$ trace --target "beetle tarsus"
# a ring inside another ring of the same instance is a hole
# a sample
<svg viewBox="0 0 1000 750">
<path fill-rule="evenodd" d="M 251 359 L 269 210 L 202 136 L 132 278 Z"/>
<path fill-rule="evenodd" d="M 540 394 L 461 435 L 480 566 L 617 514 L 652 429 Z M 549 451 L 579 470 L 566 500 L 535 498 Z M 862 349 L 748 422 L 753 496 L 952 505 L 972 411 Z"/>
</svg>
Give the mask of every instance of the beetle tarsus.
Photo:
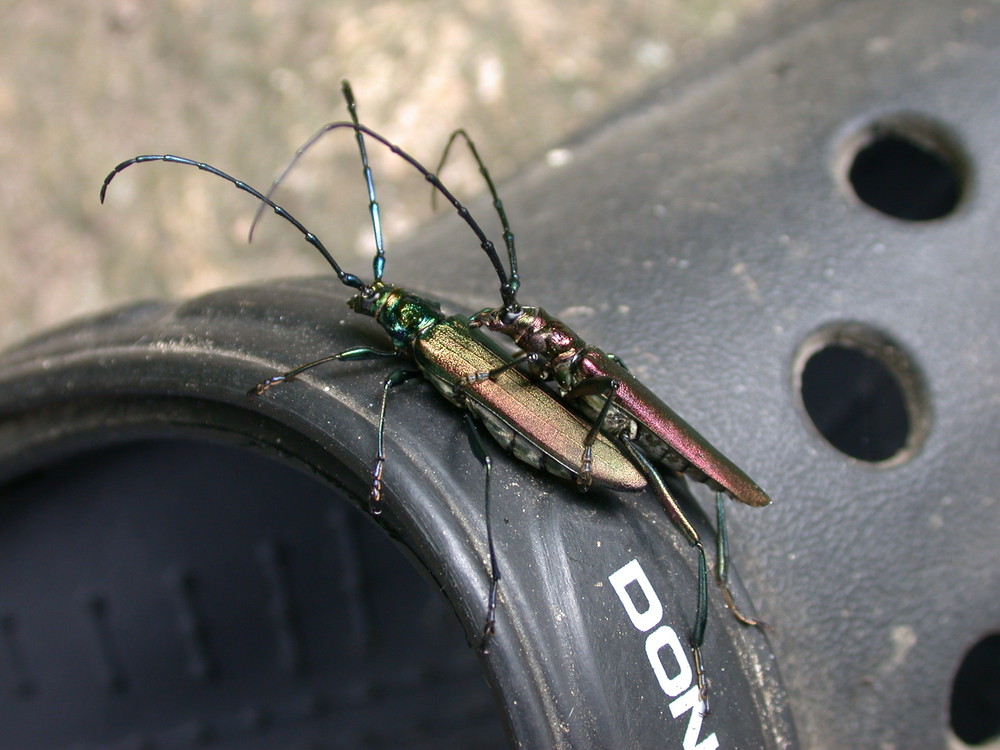
<svg viewBox="0 0 1000 750">
<path fill-rule="evenodd" d="M 372 515 L 381 515 L 381 508 L 382 476 L 385 457 L 381 455 L 378 455 L 372 470 L 372 477 L 369 498 L 369 510 Z"/>
<path fill-rule="evenodd" d="M 499 581 L 499 571 L 497 570 L 494 561 L 493 573 L 494 577 L 492 581 L 487 604 L 487 613 L 478 648 L 480 655 L 486 655 L 490 653 L 490 644 L 496 632 L 496 617 L 495 613 Z"/>
<path fill-rule="evenodd" d="M 695 669 L 696 679 L 699 691 L 699 699 L 702 705 L 701 715 L 704 717 L 709 715 L 711 711 L 708 695 L 708 681 L 706 676 L 700 647 L 693 642 L 691 644 Z"/>
<path fill-rule="evenodd" d="M 494 630 L 488 630 L 484 628 L 484 630 L 478 646 L 478 650 L 481 655 L 485 656 L 490 653 L 490 643 L 494 634 Z"/>
<path fill-rule="evenodd" d="M 588 444 L 584 449 L 581 461 L 581 469 L 577 476 L 577 484 L 580 491 L 585 492 L 590 489 L 592 482 L 593 456 L 592 445 Z"/>
<path fill-rule="evenodd" d="M 251 397 L 263 395 L 266 391 L 275 386 L 287 382 L 292 379 L 289 375 L 284 374 L 271 377 L 258 383 L 247 391 L 247 395 Z"/>
<path fill-rule="evenodd" d="M 736 604 L 732 594 L 725 582 L 719 580 L 719 585 L 728 608 L 732 614 L 738 621 L 747 626 L 756 627 L 766 630 L 772 629 L 767 623 L 761 620 L 743 614 Z"/>
<path fill-rule="evenodd" d="M 492 379 L 492 374 L 488 372 L 477 372 L 465 376 L 465 385 L 470 386 L 483 381 Z"/>
</svg>

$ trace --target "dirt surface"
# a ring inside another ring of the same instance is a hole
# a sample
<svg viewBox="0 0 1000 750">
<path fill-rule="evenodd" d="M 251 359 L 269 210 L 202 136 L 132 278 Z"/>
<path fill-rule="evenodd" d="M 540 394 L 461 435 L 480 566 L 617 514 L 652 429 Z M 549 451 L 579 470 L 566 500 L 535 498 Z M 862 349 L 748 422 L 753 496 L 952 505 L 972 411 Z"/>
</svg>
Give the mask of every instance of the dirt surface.
<svg viewBox="0 0 1000 750">
<path fill-rule="evenodd" d="M 103 208 L 97 200 L 101 181 L 113 165 L 138 153 L 175 153 L 210 162 L 264 189 L 304 139 L 326 121 L 345 117 L 339 81 L 349 77 L 358 96 L 361 118 L 433 168 L 450 131 L 462 125 L 471 133 L 496 176 L 508 175 L 576 131 L 668 79 L 671 71 L 737 32 L 749 16 L 777 4 L 777 0 L 680 0 L 661 2 L 429 2 L 221 2 L 116 0 L 4 2 L 3 43 L 0 47 L 0 158 L 6 179 L 0 185 L 0 347 L 70 318 L 126 301 L 159 296 L 179 296 L 275 275 L 322 273 L 328 268 L 292 229 L 269 213 L 252 246 L 244 239 L 255 208 L 254 201 L 197 170 L 162 164 L 136 166 L 117 179 Z M 353 139 L 346 130 L 316 147 L 277 196 L 352 269 L 367 274 L 372 243 L 365 215 L 367 202 Z M 428 187 L 396 156 L 371 148 L 389 246 L 431 216 Z M 466 153 L 458 154 L 443 176 L 460 196 L 477 194 L 483 186 Z"/>
</svg>

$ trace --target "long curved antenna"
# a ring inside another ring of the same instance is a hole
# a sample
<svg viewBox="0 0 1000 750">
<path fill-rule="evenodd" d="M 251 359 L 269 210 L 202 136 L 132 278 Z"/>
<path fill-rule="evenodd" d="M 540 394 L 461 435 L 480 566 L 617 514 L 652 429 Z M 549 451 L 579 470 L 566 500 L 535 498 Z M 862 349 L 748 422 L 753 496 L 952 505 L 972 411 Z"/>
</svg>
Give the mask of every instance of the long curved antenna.
<svg viewBox="0 0 1000 750">
<path fill-rule="evenodd" d="M 367 187 L 369 202 L 369 209 L 373 229 L 376 251 L 373 263 L 374 281 L 381 281 L 385 264 L 385 255 L 379 205 L 377 201 L 372 171 L 369 164 L 367 153 L 357 114 L 357 105 L 349 83 L 346 79 L 342 81 L 342 93 L 346 101 L 351 120 L 355 126 L 355 132 L 363 168 L 363 173 Z"/>
<path fill-rule="evenodd" d="M 109 185 L 118 174 L 132 165 L 147 162 L 161 161 L 196 167 L 228 181 L 241 191 L 248 193 L 272 208 L 276 214 L 293 225 L 302 233 L 305 240 L 321 253 L 336 273 L 341 282 L 366 294 L 372 287 L 353 274 L 343 271 L 336 261 L 320 240 L 285 209 L 246 183 L 239 180 L 211 165 L 175 155 L 140 155 L 120 163 L 105 178 L 100 191 L 100 200 L 103 205 Z"/>
<path fill-rule="evenodd" d="M 272 190 L 277 186 L 297 163 L 304 153 L 326 134 L 334 130 L 350 128 L 357 134 L 364 134 L 388 148 L 391 152 L 403 159 L 415 169 L 451 204 L 458 214 L 468 225 L 477 237 L 483 250 L 492 264 L 501 284 L 500 291 L 504 306 L 508 311 L 516 311 L 520 309 L 516 299 L 519 282 L 518 277 L 509 277 L 499 257 L 494 244 L 487 236 L 468 210 L 440 180 L 437 176 L 404 150 L 377 132 L 362 124 L 348 121 L 338 121 L 326 124 L 312 135 L 298 150 L 272 185 Z"/>
<path fill-rule="evenodd" d="M 436 169 L 436 173 L 440 174 L 444 167 L 451 148 L 457 138 L 462 137 L 467 145 L 491 194 L 493 206 L 497 213 L 503 230 L 503 237 L 508 254 L 510 278 L 509 285 L 516 291 L 519 287 L 519 278 L 515 246 L 515 240 L 502 202 L 499 196 L 494 182 L 472 139 L 464 128 L 460 128 L 451 133 Z M 437 191 L 432 190 L 431 204 L 433 209 L 436 205 Z"/>
</svg>

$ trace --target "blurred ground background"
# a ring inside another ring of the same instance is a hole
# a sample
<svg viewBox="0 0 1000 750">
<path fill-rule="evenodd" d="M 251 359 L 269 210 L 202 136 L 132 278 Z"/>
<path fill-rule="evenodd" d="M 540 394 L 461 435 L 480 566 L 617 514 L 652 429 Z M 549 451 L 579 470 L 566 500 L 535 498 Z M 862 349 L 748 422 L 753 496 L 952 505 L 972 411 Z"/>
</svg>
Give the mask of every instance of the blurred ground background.
<svg viewBox="0 0 1000 750">
<path fill-rule="evenodd" d="M 433 168 L 450 131 L 461 124 L 472 134 L 495 176 L 509 175 L 588 123 L 604 118 L 738 30 L 754 15 L 788 0 L 641 0 L 381 2 L 299 0 L 231 2 L 108 0 L 5 0 L 0 60 L 0 347 L 79 314 L 140 298 L 188 295 L 253 279 L 328 271 L 295 231 L 269 213 L 252 246 L 244 240 L 255 206 L 251 198 L 194 169 L 162 164 L 136 166 L 117 179 L 103 208 L 97 190 L 110 167 L 137 153 L 174 153 L 210 162 L 264 189 L 300 144 L 324 122 L 345 117 L 339 81 L 349 77 L 358 96 L 361 118 Z M 367 274 L 372 245 L 366 217 L 367 202 L 353 139 L 346 130 L 312 151 L 277 196 L 354 271 Z M 428 188 L 397 158 L 370 146 L 391 255 L 392 244 L 431 216 Z M 462 198 L 483 190 L 472 161 L 458 153 L 443 177 Z"/>
</svg>

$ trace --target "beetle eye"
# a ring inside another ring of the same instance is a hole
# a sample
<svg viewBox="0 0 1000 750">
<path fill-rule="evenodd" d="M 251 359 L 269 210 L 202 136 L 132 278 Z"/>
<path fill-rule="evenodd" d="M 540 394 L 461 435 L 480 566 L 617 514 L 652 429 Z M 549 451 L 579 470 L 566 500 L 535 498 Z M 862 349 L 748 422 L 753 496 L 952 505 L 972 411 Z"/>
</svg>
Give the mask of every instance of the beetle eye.
<svg viewBox="0 0 1000 750">
<path fill-rule="evenodd" d="M 515 325 L 518 321 L 522 314 L 521 308 L 511 308 L 507 307 L 499 311 L 498 318 L 499 320 L 504 326 L 509 327 Z"/>
<path fill-rule="evenodd" d="M 371 286 L 368 286 L 363 288 L 355 295 L 348 300 L 348 305 L 355 311 L 367 314 L 371 314 L 372 309 L 379 298 L 379 294 L 377 289 Z"/>
</svg>

